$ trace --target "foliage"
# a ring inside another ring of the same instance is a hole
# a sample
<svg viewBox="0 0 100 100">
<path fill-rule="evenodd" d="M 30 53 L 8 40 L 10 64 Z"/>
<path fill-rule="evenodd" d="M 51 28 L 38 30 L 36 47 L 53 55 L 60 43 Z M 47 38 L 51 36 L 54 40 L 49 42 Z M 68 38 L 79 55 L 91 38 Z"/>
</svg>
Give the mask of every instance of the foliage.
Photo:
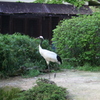
<svg viewBox="0 0 100 100">
<path fill-rule="evenodd" d="M 55 4 L 64 4 L 62 3 L 67 2 L 79 7 L 85 4 L 85 2 L 89 1 L 91 0 L 35 0 L 34 3 L 42 3 Z"/>
<path fill-rule="evenodd" d="M 63 2 L 63 0 L 35 0 L 34 3 L 41 3 L 54 4 L 62 4 Z"/>
<path fill-rule="evenodd" d="M 39 75 L 40 73 L 40 71 L 35 69 L 33 69 L 28 71 L 22 75 L 24 78 L 34 77 Z"/>
<path fill-rule="evenodd" d="M 84 65 L 85 63 L 89 63 L 91 65 L 100 65 L 100 34 L 100 13 L 94 13 L 96 14 L 85 16 L 87 15 L 76 17 L 78 18 L 73 18 L 68 20 L 64 20 L 58 25 L 56 29 L 53 30 L 53 38 L 52 40 L 57 49 L 56 49 L 58 53 L 63 57 L 66 62 L 68 62 L 73 65 L 75 66 L 80 65 Z"/>
<path fill-rule="evenodd" d="M 66 97 L 66 95 L 69 95 L 66 93 L 66 89 L 61 87 L 59 87 L 55 84 L 47 83 L 49 80 L 44 79 L 41 79 L 37 80 L 37 85 L 31 89 L 28 90 L 22 93 L 20 93 L 18 98 L 12 100 L 67 100 Z"/>
<path fill-rule="evenodd" d="M 19 3 L 24 3 L 22 1 L 18 0 L 18 1 L 15 2 Z"/>
<path fill-rule="evenodd" d="M 89 71 L 96 72 L 100 71 L 100 66 L 92 66 L 88 63 L 86 63 L 82 66 L 78 66 L 77 69 L 80 70 Z"/>
<path fill-rule="evenodd" d="M 19 34 L 20 33 L 16 33 L 12 35 L 5 34 L 5 35 L 0 34 L 0 77 L 9 76 L 16 74 L 18 74 L 15 72 L 19 70 L 21 66 L 25 66 L 26 68 L 31 67 L 37 66 L 38 63 L 38 66 L 42 66 L 40 67 L 41 69 L 45 68 L 46 64 L 45 66 L 45 61 L 40 55 L 38 51 L 38 45 L 40 41 L 40 40 L 33 38 L 32 38 L 28 36 Z M 49 49 L 50 49 L 49 44 L 50 43 L 46 40 L 44 40 L 43 47 Z M 32 76 L 32 72 L 30 70 L 30 72 Z M 38 73 L 39 75 L 39 72 Z"/>
<path fill-rule="evenodd" d="M 81 7 L 81 6 L 85 4 L 85 2 L 90 1 L 91 0 L 65 0 L 65 1 L 74 5 L 75 6 Z"/>
<path fill-rule="evenodd" d="M 19 88 L 9 87 L 8 86 L 0 88 L 0 100 L 12 100 L 12 99 L 17 97 L 17 92 L 18 94 L 21 90 Z"/>
<path fill-rule="evenodd" d="M 90 10 L 91 8 L 93 12 L 100 12 L 100 6 L 90 6 Z"/>
<path fill-rule="evenodd" d="M 39 79 L 36 81 L 37 85 L 28 90 L 24 91 L 23 90 L 22 92 L 20 88 L 10 87 L 8 86 L 0 88 L 0 100 L 67 100 L 68 93 L 65 88 L 57 86 L 54 82 L 46 79 Z"/>
</svg>

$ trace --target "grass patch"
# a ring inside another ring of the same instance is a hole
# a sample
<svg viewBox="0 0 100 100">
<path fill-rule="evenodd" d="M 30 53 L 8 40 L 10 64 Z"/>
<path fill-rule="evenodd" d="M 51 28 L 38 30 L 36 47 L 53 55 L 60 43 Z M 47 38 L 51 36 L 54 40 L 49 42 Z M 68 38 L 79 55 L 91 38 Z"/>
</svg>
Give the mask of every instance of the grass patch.
<svg viewBox="0 0 100 100">
<path fill-rule="evenodd" d="M 77 68 L 73 66 L 68 63 L 64 62 L 61 66 L 60 64 L 60 68 L 63 69 L 73 69 Z"/>
<path fill-rule="evenodd" d="M 96 65 L 92 66 L 88 63 L 86 63 L 82 66 L 73 66 L 68 63 L 64 62 L 66 63 L 62 63 L 64 64 L 60 65 L 61 69 L 70 69 L 68 70 L 74 69 L 83 71 L 87 71 L 96 72 L 100 71 L 100 66 L 94 66 Z"/>
<path fill-rule="evenodd" d="M 34 77 L 40 75 L 40 74 L 39 70 L 31 69 L 33 70 L 30 70 L 24 74 L 21 76 L 25 78 Z"/>
<path fill-rule="evenodd" d="M 79 70 L 86 71 L 90 71 L 95 72 L 93 71 L 97 72 L 100 71 L 100 66 L 91 66 L 86 65 L 82 66 L 78 66 L 77 69 Z"/>
<path fill-rule="evenodd" d="M 67 94 L 68 96 L 68 92 L 66 92 L 66 89 L 62 87 L 57 86 L 55 83 L 46 79 L 38 79 L 37 81 L 37 85 L 31 89 L 28 90 L 24 92 L 19 94 L 19 97 L 14 99 L 15 100 L 68 100 L 66 97 Z"/>
<path fill-rule="evenodd" d="M 36 81 L 37 85 L 28 90 L 22 92 L 21 89 L 13 87 L 10 87 L 8 86 L 0 88 L 0 100 L 69 100 L 68 95 L 69 94 L 67 90 L 65 90 L 67 89 L 56 85 L 56 83 L 54 83 L 54 82 L 47 79 L 39 79 Z"/>
<path fill-rule="evenodd" d="M 21 90 L 19 88 L 9 87 L 8 86 L 0 88 L 0 100 L 12 100 L 12 99 L 17 97 L 17 92 L 18 94 Z"/>
</svg>

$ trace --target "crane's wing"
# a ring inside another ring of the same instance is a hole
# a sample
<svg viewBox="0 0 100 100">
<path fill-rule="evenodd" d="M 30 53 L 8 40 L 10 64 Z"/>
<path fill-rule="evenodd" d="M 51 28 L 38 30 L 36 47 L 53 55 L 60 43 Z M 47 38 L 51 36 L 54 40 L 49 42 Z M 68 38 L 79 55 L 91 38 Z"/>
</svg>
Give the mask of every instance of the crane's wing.
<svg viewBox="0 0 100 100">
<path fill-rule="evenodd" d="M 57 62 L 57 54 L 54 52 L 44 49 L 42 49 L 40 53 L 44 58 L 47 62 L 48 61 Z"/>
</svg>

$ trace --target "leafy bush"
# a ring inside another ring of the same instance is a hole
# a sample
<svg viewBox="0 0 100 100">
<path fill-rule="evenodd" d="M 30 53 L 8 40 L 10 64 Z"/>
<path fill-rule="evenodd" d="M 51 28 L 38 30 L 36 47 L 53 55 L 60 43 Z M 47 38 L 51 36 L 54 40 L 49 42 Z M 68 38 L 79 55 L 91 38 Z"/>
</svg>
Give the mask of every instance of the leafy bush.
<svg viewBox="0 0 100 100">
<path fill-rule="evenodd" d="M 35 3 L 41 3 L 54 4 L 62 4 L 67 1 L 69 3 L 73 4 L 75 6 L 80 7 L 85 4 L 86 1 L 90 1 L 88 0 L 36 0 L 32 2 Z"/>
<path fill-rule="evenodd" d="M 63 1 L 61 0 L 36 0 L 32 2 L 35 3 L 41 3 L 54 4 L 63 4 Z"/>
<path fill-rule="evenodd" d="M 35 69 L 31 69 L 33 70 L 26 71 L 22 76 L 25 78 L 34 77 L 39 75 L 40 73 L 40 71 Z"/>
<path fill-rule="evenodd" d="M 78 66 L 77 69 L 80 70 L 89 71 L 96 72 L 100 72 L 100 66 L 90 66 L 90 64 L 89 63 L 85 63 L 84 66 Z"/>
<path fill-rule="evenodd" d="M 37 81 L 37 85 L 31 89 L 28 90 L 22 93 L 20 93 L 18 98 L 12 99 L 15 100 L 67 100 L 66 97 L 68 95 L 65 88 L 59 87 L 57 85 L 46 79 L 40 79 L 38 80 Z"/>
<path fill-rule="evenodd" d="M 28 90 L 24 91 L 21 90 L 21 89 L 13 87 L 10 87 L 8 86 L 0 88 L 0 100 L 69 100 L 68 97 L 68 93 L 65 88 L 57 86 L 54 82 L 46 79 L 38 79 L 36 83 L 37 83 L 37 85 Z"/>
<path fill-rule="evenodd" d="M 8 86 L 6 87 L 0 88 L 0 100 L 12 100 L 12 99 L 17 97 L 17 92 L 18 94 L 21 90 L 19 88 L 9 87 Z"/>
<path fill-rule="evenodd" d="M 32 38 L 28 36 L 19 34 L 20 33 L 16 33 L 12 35 L 5 34 L 7 35 L 4 35 L 0 34 L 0 77 L 8 76 L 10 75 L 14 75 L 18 69 L 22 66 L 28 67 L 32 67 L 37 66 L 38 63 L 38 66 L 42 66 L 39 68 L 45 68 L 46 64 L 45 66 L 45 61 L 40 55 L 38 51 L 38 45 L 40 41 L 38 39 Z M 49 44 L 50 43 L 46 40 L 44 40 L 43 47 L 49 49 L 50 49 Z M 31 74 L 31 71 L 30 72 Z"/>
<path fill-rule="evenodd" d="M 100 13 L 96 13 L 91 16 L 91 15 L 78 16 L 80 17 L 64 20 L 58 25 L 56 29 L 53 30 L 53 36 L 52 40 L 57 49 L 56 49 L 57 51 L 65 60 L 66 61 L 75 66 L 76 65 L 84 65 L 85 63 L 89 63 L 91 65 L 100 65 Z"/>
</svg>

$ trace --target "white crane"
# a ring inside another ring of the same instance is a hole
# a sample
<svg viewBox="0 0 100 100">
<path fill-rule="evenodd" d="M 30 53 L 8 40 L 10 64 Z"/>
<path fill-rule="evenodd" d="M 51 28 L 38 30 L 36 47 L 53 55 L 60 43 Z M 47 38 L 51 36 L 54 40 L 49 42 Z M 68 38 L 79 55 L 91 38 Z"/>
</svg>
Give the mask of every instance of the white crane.
<svg viewBox="0 0 100 100">
<path fill-rule="evenodd" d="M 50 70 L 49 63 L 51 62 L 55 62 L 59 64 L 62 64 L 62 60 L 61 60 L 60 56 L 59 56 L 54 52 L 44 49 L 40 46 L 42 46 L 42 41 L 44 40 L 43 36 L 41 36 L 37 37 L 41 40 L 39 46 L 39 52 L 41 55 L 45 60 L 47 64 L 49 72 Z M 49 75 L 49 80 L 50 78 L 50 73 Z M 56 77 L 56 74 L 55 75 Z"/>
</svg>

